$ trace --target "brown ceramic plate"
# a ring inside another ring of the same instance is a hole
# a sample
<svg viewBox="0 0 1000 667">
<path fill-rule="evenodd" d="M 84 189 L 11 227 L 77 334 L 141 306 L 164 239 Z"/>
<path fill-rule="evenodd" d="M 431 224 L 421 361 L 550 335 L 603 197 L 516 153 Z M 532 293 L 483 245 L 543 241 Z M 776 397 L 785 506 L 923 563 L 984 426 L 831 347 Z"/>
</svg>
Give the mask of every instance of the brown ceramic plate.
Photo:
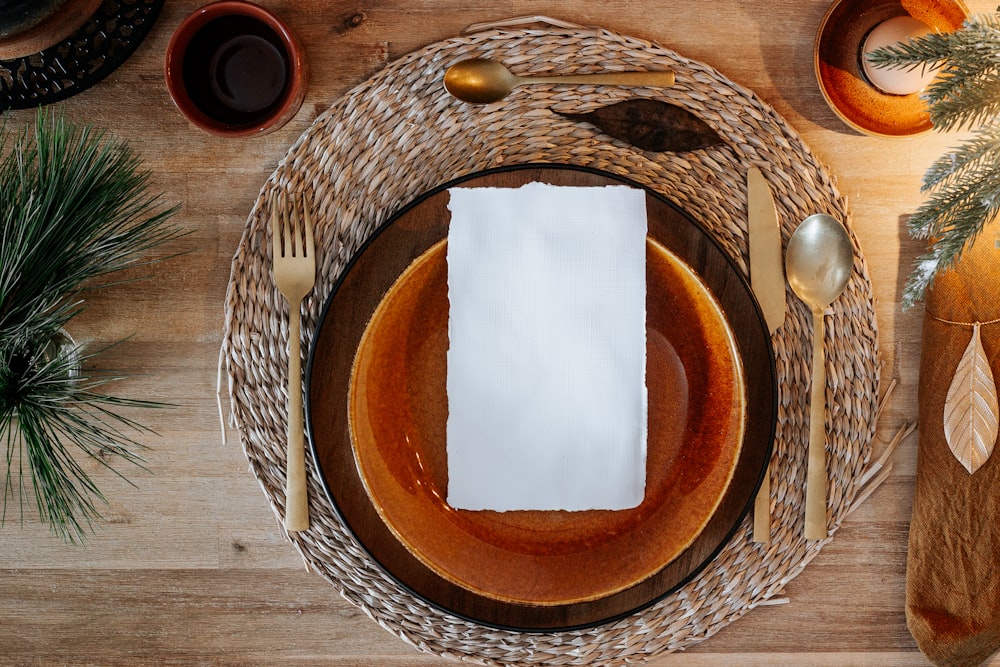
<svg viewBox="0 0 1000 667">
<path fill-rule="evenodd" d="M 917 93 L 906 95 L 893 95 L 882 92 L 869 83 L 862 71 L 860 51 L 865 38 L 874 27 L 890 18 L 909 15 L 940 31 L 952 31 L 960 27 L 969 13 L 959 0 L 837 0 L 829 8 L 819 27 L 815 44 L 814 65 L 819 86 L 829 106 L 848 125 L 864 133 L 880 137 L 903 138 L 929 132 L 932 127 L 926 104 Z"/>
<path fill-rule="evenodd" d="M 766 327 L 747 285 L 711 237 L 666 200 L 647 191 L 647 384 L 649 388 L 649 432 L 646 499 L 637 509 L 617 512 L 474 512 L 453 510 L 444 501 L 447 478 L 445 455 L 447 319 L 447 269 L 444 252 L 449 216 L 447 208 L 449 183 L 429 193 L 396 215 L 360 252 L 333 291 L 316 334 L 308 370 L 307 407 L 311 443 L 332 503 L 372 557 L 409 590 L 447 611 L 489 625 L 533 631 L 590 626 L 638 610 L 680 586 L 706 564 L 728 539 L 753 498 L 770 451 L 777 408 L 774 362 Z M 581 169 L 534 166 L 500 170 L 464 178 L 460 185 L 514 187 L 533 180 L 566 185 L 622 184 L 622 178 Z"/>
</svg>

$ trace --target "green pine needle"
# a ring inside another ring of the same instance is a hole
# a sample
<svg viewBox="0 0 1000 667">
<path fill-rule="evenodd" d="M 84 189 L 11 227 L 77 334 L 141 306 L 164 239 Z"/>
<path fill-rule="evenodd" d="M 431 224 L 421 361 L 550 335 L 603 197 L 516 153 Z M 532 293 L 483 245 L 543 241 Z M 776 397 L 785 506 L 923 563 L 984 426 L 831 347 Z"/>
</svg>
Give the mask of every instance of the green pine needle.
<svg viewBox="0 0 1000 667">
<path fill-rule="evenodd" d="M 164 208 L 157 197 L 147 193 L 150 176 L 128 145 L 40 110 L 33 128 L 25 129 L 9 147 L 5 136 L 0 141 L 0 188 L 5 199 L 0 214 L 0 446 L 5 448 L 6 471 L 1 524 L 7 517 L 9 500 L 16 501 L 22 522 L 29 480 L 40 517 L 65 541 L 81 541 L 100 517 L 98 506 L 107 502 L 77 457 L 91 458 L 125 478 L 112 465 L 117 461 L 142 467 L 141 445 L 132 438 L 149 430 L 116 412 L 121 407 L 150 407 L 157 404 L 108 396 L 99 391 L 116 377 L 79 371 L 98 355 L 73 345 L 54 348 L 49 344 L 82 308 L 84 291 L 108 285 L 108 274 L 148 262 L 146 252 L 180 236 L 180 229 L 166 223 L 177 207 Z"/>
<path fill-rule="evenodd" d="M 875 51 L 867 57 L 872 64 L 907 69 L 919 67 L 941 68 L 937 77 L 924 93 L 934 128 L 940 131 L 972 129 L 972 137 L 938 159 L 925 173 L 922 191 L 930 194 L 907 224 L 913 238 L 932 239 L 929 251 L 917 259 L 903 291 L 903 307 L 908 308 L 923 298 L 937 273 L 953 265 L 983 229 L 1000 211 L 1000 59 L 1000 13 L 970 18 L 960 29 L 949 33 L 934 33 Z"/>
</svg>

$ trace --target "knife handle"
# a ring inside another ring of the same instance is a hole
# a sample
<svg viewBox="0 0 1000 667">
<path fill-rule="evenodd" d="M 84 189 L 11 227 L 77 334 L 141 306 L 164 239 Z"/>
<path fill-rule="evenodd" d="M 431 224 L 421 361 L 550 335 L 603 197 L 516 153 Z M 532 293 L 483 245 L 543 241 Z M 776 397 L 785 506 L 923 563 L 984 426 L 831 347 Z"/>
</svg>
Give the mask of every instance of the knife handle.
<svg viewBox="0 0 1000 667">
<path fill-rule="evenodd" d="M 827 538 L 826 505 L 827 477 L 825 447 L 825 401 L 826 377 L 824 347 L 825 330 L 823 308 L 818 308 L 813 311 L 814 333 L 813 343 L 809 439 L 805 504 L 805 539 L 810 540 L 821 540 Z"/>
</svg>

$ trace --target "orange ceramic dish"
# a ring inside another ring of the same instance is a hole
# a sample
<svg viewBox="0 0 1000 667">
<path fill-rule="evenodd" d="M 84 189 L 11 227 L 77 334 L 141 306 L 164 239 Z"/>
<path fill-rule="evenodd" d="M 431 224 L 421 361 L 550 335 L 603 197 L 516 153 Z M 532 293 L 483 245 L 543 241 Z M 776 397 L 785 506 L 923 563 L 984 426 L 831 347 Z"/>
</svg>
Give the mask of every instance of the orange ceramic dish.
<svg viewBox="0 0 1000 667">
<path fill-rule="evenodd" d="M 697 277 L 664 248 L 651 241 L 647 244 L 649 425 L 646 497 L 637 509 L 618 511 L 456 511 L 445 503 L 448 476 L 444 431 L 448 410 L 445 387 L 448 316 L 446 242 L 441 241 L 416 260 L 388 292 L 366 329 L 355 361 L 349 401 L 352 442 L 365 487 L 379 514 L 401 542 L 429 567 L 458 584 L 496 599 L 537 604 L 563 604 L 594 599 L 625 589 L 657 571 L 690 544 L 713 513 L 731 477 L 742 440 L 745 406 L 742 366 L 729 328 L 712 296 Z"/>
<path fill-rule="evenodd" d="M 441 189 L 400 214 L 363 251 L 334 291 L 315 340 L 310 366 L 308 405 L 311 442 L 333 502 L 368 551 L 408 588 L 449 611 L 489 624 L 526 629 L 544 629 L 591 624 L 632 611 L 662 596 L 697 571 L 725 541 L 752 498 L 769 452 L 774 426 L 775 387 L 769 339 L 748 288 L 709 237 L 661 198 L 647 197 L 650 236 L 647 245 L 647 384 L 649 388 L 649 433 L 646 498 L 638 508 L 625 511 L 551 512 L 476 512 L 452 510 L 444 500 L 447 481 L 445 438 L 447 399 L 445 390 L 448 310 L 446 260 L 447 192 Z M 520 184 L 533 180 L 579 185 L 619 183 L 600 173 L 551 168 L 508 170 L 464 181 L 463 186 Z"/>
<path fill-rule="evenodd" d="M 870 84 L 863 73 L 860 53 L 866 36 L 883 21 L 900 16 L 911 16 L 937 31 L 952 31 L 960 27 L 969 13 L 960 0 L 838 0 L 833 2 L 820 24 L 815 43 L 814 66 L 819 87 L 830 108 L 848 125 L 863 133 L 888 138 L 905 138 L 929 132 L 932 126 L 926 104 L 919 94 L 897 95 L 885 93 Z"/>
</svg>

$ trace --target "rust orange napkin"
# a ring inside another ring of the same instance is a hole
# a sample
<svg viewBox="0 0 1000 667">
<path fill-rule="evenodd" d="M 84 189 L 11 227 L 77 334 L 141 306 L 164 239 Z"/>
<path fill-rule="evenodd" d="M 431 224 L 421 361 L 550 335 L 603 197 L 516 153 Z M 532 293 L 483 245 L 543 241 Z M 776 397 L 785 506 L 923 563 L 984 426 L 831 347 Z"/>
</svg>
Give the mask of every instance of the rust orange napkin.
<svg viewBox="0 0 1000 667">
<path fill-rule="evenodd" d="M 990 226 L 966 252 L 955 268 L 939 273 L 927 295 L 919 381 L 919 436 L 917 470 L 910 530 L 906 585 L 906 615 L 908 627 L 925 657 L 938 666 L 979 666 L 1000 648 L 1000 448 L 972 475 L 967 471 L 950 450 L 944 435 L 943 418 L 945 401 L 957 367 L 974 331 L 969 323 L 980 322 L 981 340 L 995 379 L 1000 385 L 1000 320 L 1000 289 L 1000 250 L 996 245 L 1000 227 Z"/>
</svg>

